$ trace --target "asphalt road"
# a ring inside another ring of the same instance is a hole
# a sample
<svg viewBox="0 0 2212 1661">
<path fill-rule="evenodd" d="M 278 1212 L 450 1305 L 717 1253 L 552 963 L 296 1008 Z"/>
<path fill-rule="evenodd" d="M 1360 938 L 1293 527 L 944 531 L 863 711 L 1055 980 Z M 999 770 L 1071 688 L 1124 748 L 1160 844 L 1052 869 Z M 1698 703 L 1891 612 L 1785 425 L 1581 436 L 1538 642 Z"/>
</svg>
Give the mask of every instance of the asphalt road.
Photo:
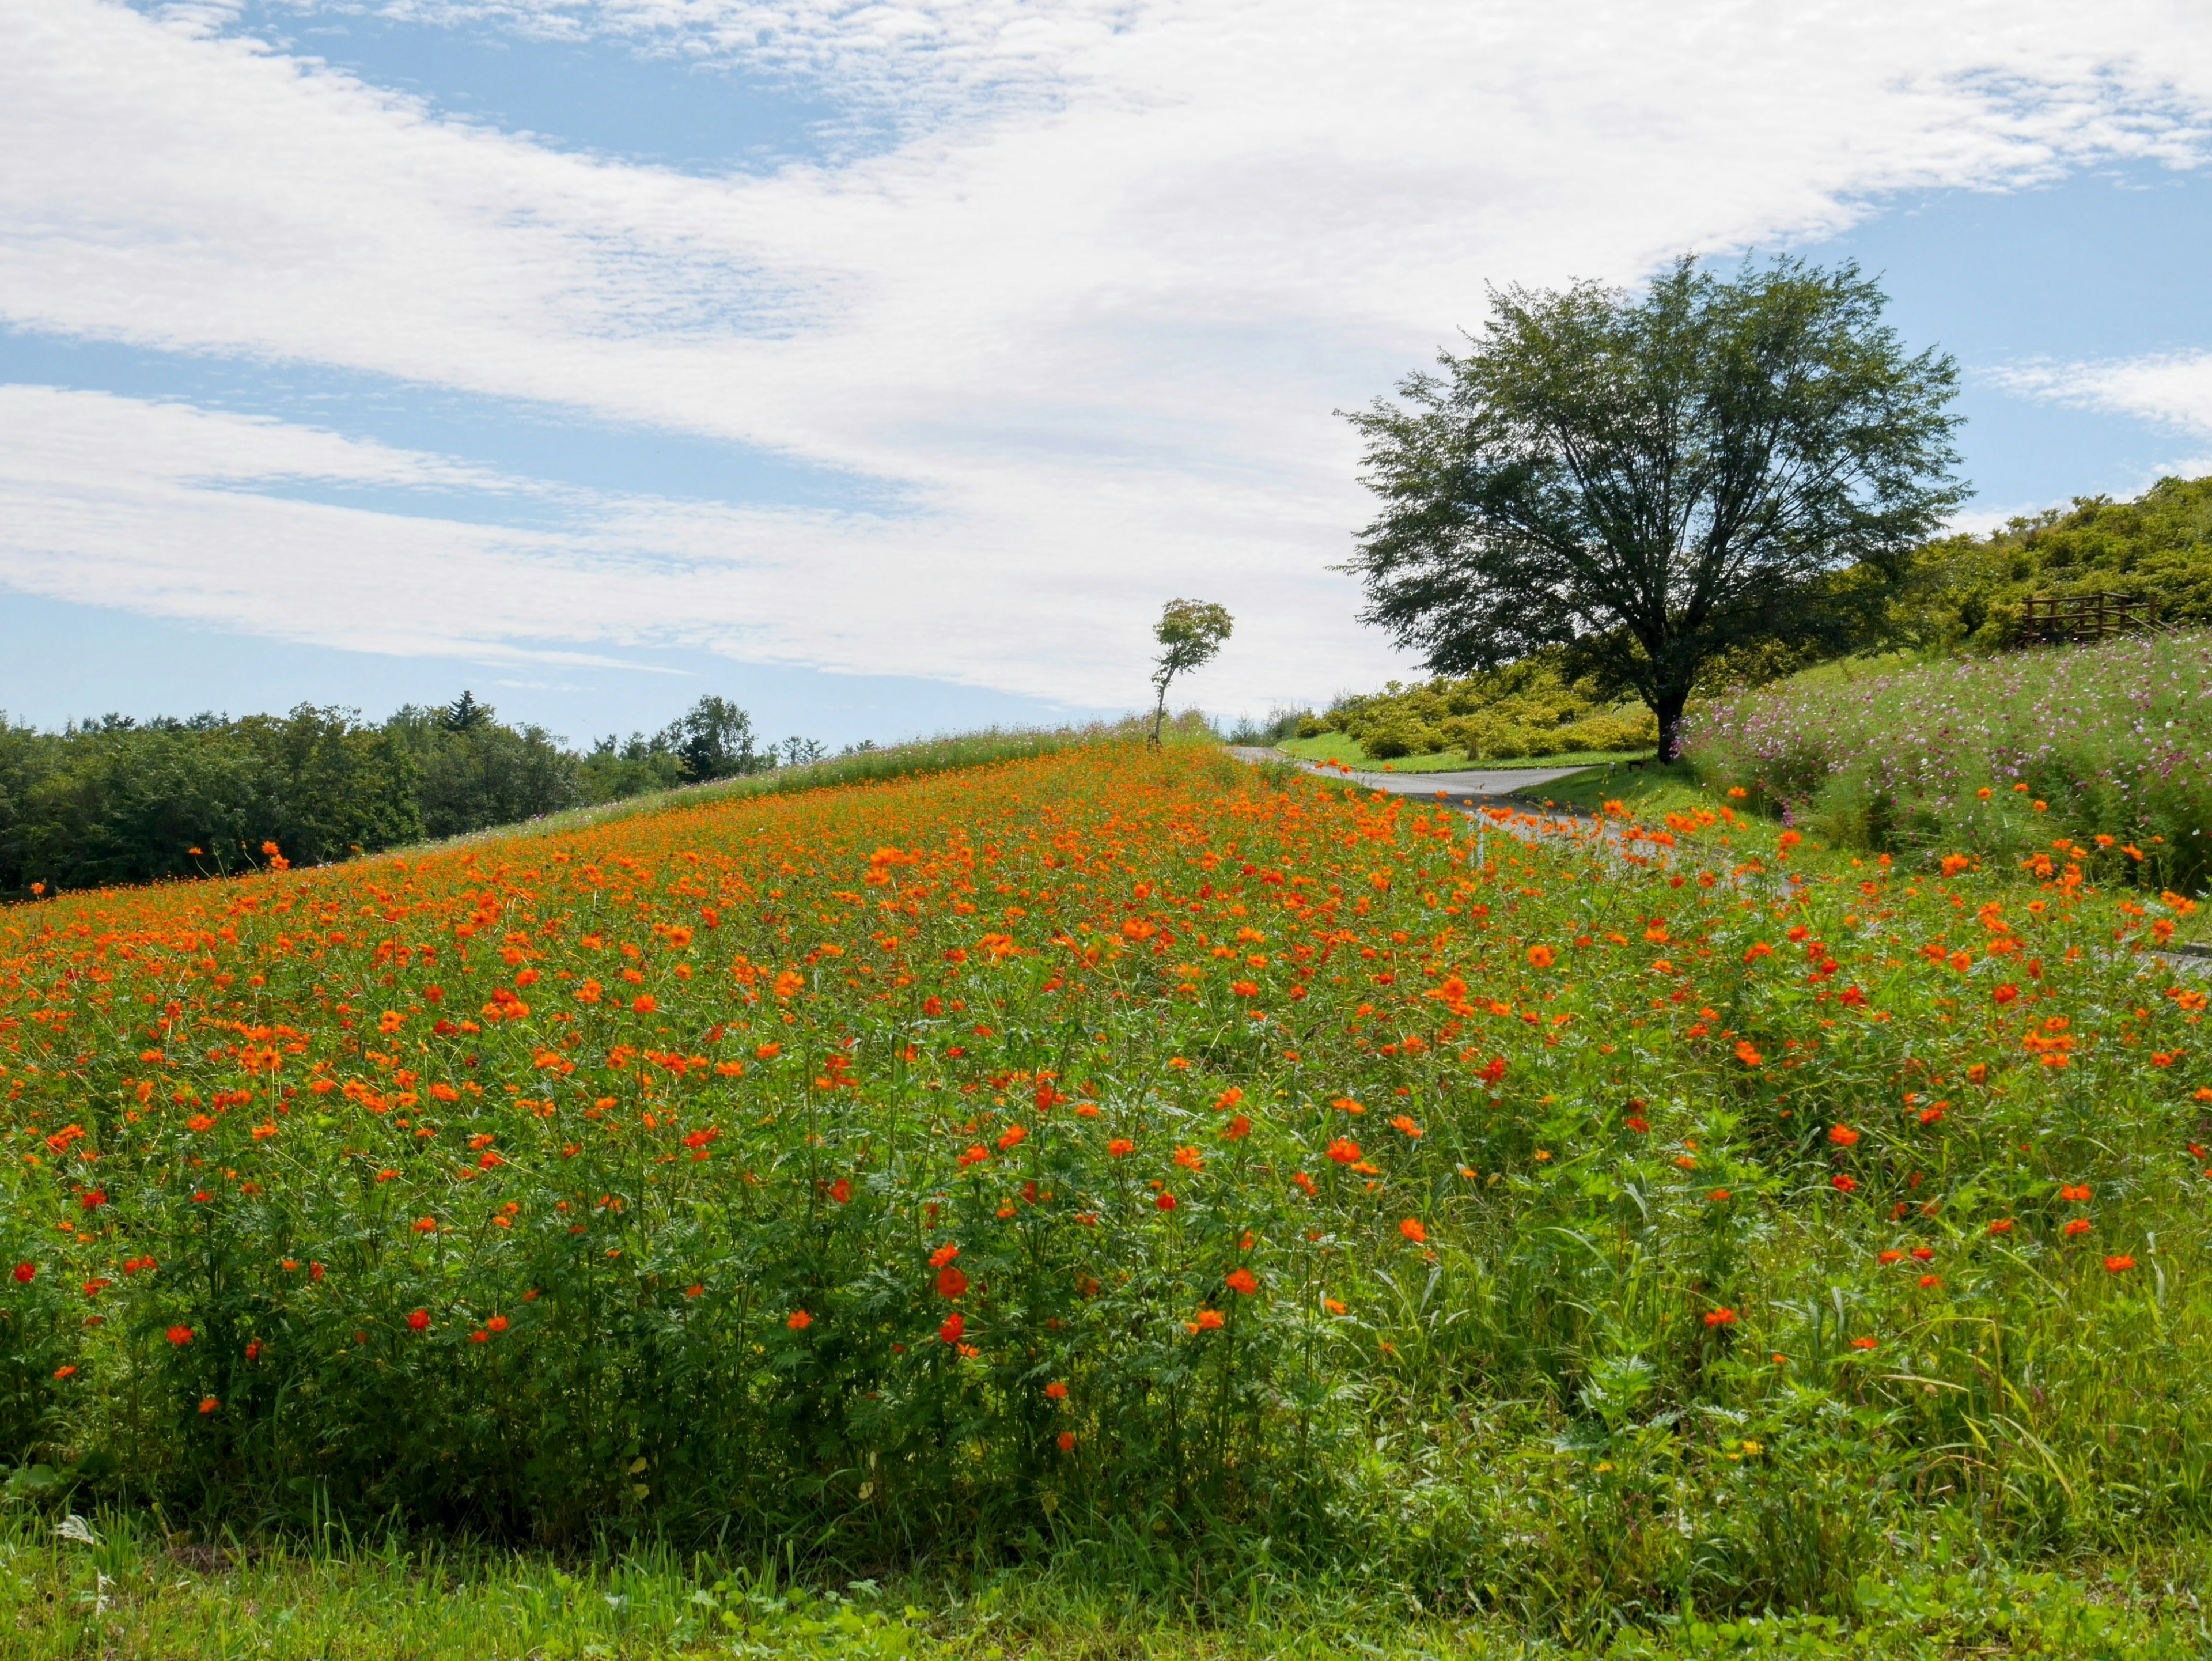
<svg viewBox="0 0 2212 1661">
<path fill-rule="evenodd" d="M 1300 759 L 1294 764 L 1319 776 L 1351 779 L 1370 789 L 1433 800 L 1440 794 L 1456 804 L 1503 797 L 1531 790 L 1587 770 L 1583 767 L 1497 769 L 1401 774 L 1371 770 L 1357 770 L 1348 773 Z M 1233 747 L 1231 752 L 1251 763 L 1294 761 L 1277 751 L 1256 747 Z"/>
</svg>

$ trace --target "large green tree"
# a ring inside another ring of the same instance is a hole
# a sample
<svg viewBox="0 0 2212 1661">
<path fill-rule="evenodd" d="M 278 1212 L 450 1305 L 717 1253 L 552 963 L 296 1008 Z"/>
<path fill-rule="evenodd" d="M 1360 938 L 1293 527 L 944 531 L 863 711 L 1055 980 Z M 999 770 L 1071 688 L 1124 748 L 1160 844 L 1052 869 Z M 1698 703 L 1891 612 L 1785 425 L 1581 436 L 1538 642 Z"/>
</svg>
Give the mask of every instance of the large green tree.
<svg viewBox="0 0 2212 1661">
<path fill-rule="evenodd" d="M 1414 373 L 1389 400 L 1348 417 L 1366 441 L 1363 480 L 1381 501 L 1349 569 L 1364 577 L 1369 604 L 1364 615 L 1445 674 L 1487 671 L 1549 646 L 1643 697 L 1658 717 L 1662 756 L 1675 754 L 1683 708 L 1702 667 L 1736 648 L 1844 644 L 1918 545 L 1968 494 L 1954 473 L 1955 362 L 1931 349 L 1911 356 L 1882 319 L 1884 295 L 1852 265 L 1828 271 L 1784 258 L 1723 277 L 1686 257 L 1637 295 L 1587 283 L 1553 291 L 1493 290 L 1492 318 L 1463 355 L 1441 354 L 1439 373 Z"/>
</svg>

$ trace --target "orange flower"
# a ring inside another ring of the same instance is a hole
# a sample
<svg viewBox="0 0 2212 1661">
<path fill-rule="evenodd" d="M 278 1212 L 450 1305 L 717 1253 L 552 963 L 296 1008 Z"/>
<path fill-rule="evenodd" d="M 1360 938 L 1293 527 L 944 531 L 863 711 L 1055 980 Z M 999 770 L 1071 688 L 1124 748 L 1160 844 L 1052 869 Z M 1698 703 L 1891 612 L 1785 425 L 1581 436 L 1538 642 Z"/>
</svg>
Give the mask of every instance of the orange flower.
<svg viewBox="0 0 2212 1661">
<path fill-rule="evenodd" d="M 1176 1209 L 1177 1202 L 1174 1196 L 1170 1193 L 1164 1191 L 1158 1196 L 1155 1201 L 1156 1208 L 1163 1212 L 1171 1212 Z"/>
<path fill-rule="evenodd" d="M 1055 1378 L 1043 1388 L 1047 1400 L 1057 1402 L 1065 1402 L 1067 1398 L 1067 1386 L 1059 1379 Z"/>
<path fill-rule="evenodd" d="M 964 1320 L 962 1315 L 956 1311 L 946 1318 L 939 1327 L 938 1335 L 942 1342 L 948 1345 L 958 1345 L 964 1333 Z"/>
<path fill-rule="evenodd" d="M 181 1346 L 190 1342 L 194 1335 L 194 1329 L 185 1325 L 175 1325 L 167 1329 L 166 1335 L 167 1341 L 173 1345 Z"/>
<path fill-rule="evenodd" d="M 426 1309 L 417 1307 L 406 1317 L 406 1323 L 410 1329 L 418 1332 L 425 1331 L 430 1323 L 430 1317 Z"/>
<path fill-rule="evenodd" d="M 1240 1267 L 1225 1276 L 1225 1284 L 1238 1293 L 1248 1296 L 1255 1294 L 1259 1288 L 1256 1278 L 1249 1269 Z"/>
<path fill-rule="evenodd" d="M 1134 1151 L 1135 1144 L 1131 1141 L 1121 1138 L 1115 1138 L 1109 1141 L 1107 1146 L 1107 1151 L 1109 1156 L 1116 1158 L 1123 1157 Z"/>
<path fill-rule="evenodd" d="M 957 1266 L 947 1265 L 939 1271 L 936 1280 L 936 1289 L 940 1295 L 949 1299 L 956 1299 L 964 1295 L 969 1287 L 968 1278 Z"/>
<path fill-rule="evenodd" d="M 933 1253 L 929 1260 L 929 1266 L 933 1269 L 940 1269 L 955 1260 L 959 1255 L 960 1249 L 957 1244 L 946 1244 Z"/>
<path fill-rule="evenodd" d="M 1224 1317 L 1219 1311 L 1210 1308 L 1202 1308 L 1198 1312 L 1195 1320 L 1185 1323 L 1188 1331 L 1194 1335 L 1203 1331 L 1220 1329 L 1224 1323 Z"/>
<path fill-rule="evenodd" d="M 1402 1220 L 1399 1226 L 1399 1232 L 1407 1240 L 1418 1244 L 1426 1243 L 1425 1227 L 1417 1220 L 1410 1217 Z"/>
<path fill-rule="evenodd" d="M 1547 969 L 1553 966 L 1555 961 L 1555 955 L 1551 948 L 1542 944 L 1530 946 L 1527 953 L 1527 960 L 1531 966 L 1540 970 Z"/>
<path fill-rule="evenodd" d="M 1740 1040 L 1735 1046 L 1734 1052 L 1738 1060 L 1747 1067 L 1757 1068 L 1763 1062 L 1763 1055 L 1747 1040 Z"/>
<path fill-rule="evenodd" d="M 2068 1221 L 2063 1227 L 2062 1233 L 2069 1238 L 2091 1231 L 2093 1226 L 2091 1220 L 2085 1218 L 2075 1218 Z"/>
<path fill-rule="evenodd" d="M 794 1311 L 787 1318 L 787 1326 L 793 1331 L 803 1331 L 812 1324 L 814 1317 L 804 1308 Z"/>
<path fill-rule="evenodd" d="M 2108 1272 L 2117 1274 L 2132 1270 L 2136 1266 L 2136 1260 L 2130 1255 L 2106 1256 L 2104 1261 L 2104 1266 Z"/>
<path fill-rule="evenodd" d="M 1860 1132 L 1840 1124 L 1835 1124 L 1831 1127 L 1827 1134 L 1827 1139 L 1832 1144 L 1846 1148 L 1854 1146 L 1860 1138 Z"/>
<path fill-rule="evenodd" d="M 1707 1311 L 1703 1319 L 1708 1329 L 1737 1324 L 1739 1317 L 1734 1310 L 1723 1307 Z"/>
<path fill-rule="evenodd" d="M 1328 1159 L 1341 1165 L 1352 1165 L 1361 1159 L 1361 1150 L 1357 1143 L 1346 1138 L 1338 1137 L 1331 1141 L 1325 1151 Z"/>
<path fill-rule="evenodd" d="M 1862 1351 L 1870 1351 L 1877 1348 L 1877 1340 L 1870 1336 L 1863 1336 L 1851 1340 L 1851 1348 Z"/>
<path fill-rule="evenodd" d="M 1063 1453 L 1071 1452 L 1075 1446 L 1077 1439 L 1073 1433 L 1063 1431 L 1056 1439 L 1057 1445 Z"/>
</svg>

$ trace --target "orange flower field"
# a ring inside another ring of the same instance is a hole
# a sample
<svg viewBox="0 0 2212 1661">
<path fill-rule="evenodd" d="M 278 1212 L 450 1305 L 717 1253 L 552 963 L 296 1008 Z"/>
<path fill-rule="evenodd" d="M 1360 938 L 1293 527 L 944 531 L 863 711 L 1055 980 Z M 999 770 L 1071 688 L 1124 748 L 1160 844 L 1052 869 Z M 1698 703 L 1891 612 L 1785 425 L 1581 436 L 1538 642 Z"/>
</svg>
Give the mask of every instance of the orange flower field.
<svg viewBox="0 0 2212 1661">
<path fill-rule="evenodd" d="M 1746 823 L 1702 814 L 1637 842 L 1518 841 L 1437 806 L 1254 774 L 1207 746 L 1109 744 L 927 779 L 701 806 L 319 869 L 48 898 L 0 913 L 0 1460 L 88 1495 L 277 1524 L 341 1515 L 556 1540 L 622 1529 L 731 1542 L 791 1539 L 856 1562 L 965 1542 L 1234 1535 L 1285 1553 L 1379 1552 L 1437 1597 L 1478 1600 L 1551 1573 L 1713 1606 L 1847 1587 L 1892 1529 L 1998 1536 L 2038 1551 L 2212 1516 L 2205 988 L 2150 955 L 2187 901 L 2097 891 L 2089 850 L 2056 849 L 2039 876 L 1825 857 Z"/>
</svg>

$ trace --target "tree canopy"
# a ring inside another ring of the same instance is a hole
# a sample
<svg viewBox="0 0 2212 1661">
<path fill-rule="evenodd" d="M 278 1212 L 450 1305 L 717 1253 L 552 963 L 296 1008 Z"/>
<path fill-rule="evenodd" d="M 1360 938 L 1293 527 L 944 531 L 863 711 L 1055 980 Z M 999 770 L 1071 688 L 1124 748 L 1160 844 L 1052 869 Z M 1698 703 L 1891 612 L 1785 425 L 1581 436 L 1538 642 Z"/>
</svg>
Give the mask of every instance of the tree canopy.
<svg viewBox="0 0 2212 1661">
<path fill-rule="evenodd" d="M 1638 295 L 1584 282 L 1560 290 L 1493 290 L 1492 318 L 1465 354 L 1440 353 L 1440 373 L 1418 372 L 1351 420 L 1366 441 L 1363 480 L 1381 502 L 1348 569 L 1364 578 L 1370 621 L 1445 674 L 1488 671 L 1547 647 L 1566 648 L 1574 667 L 1640 694 L 1658 717 L 1662 755 L 1673 755 L 1683 706 L 1702 666 L 1731 649 L 1844 644 L 1875 615 L 1909 557 L 1967 494 L 1954 473 L 1955 362 L 1931 349 L 1911 356 L 1882 318 L 1884 295 L 1851 264 L 1827 271 L 1783 258 L 1723 277 L 1685 257 Z"/>
</svg>

